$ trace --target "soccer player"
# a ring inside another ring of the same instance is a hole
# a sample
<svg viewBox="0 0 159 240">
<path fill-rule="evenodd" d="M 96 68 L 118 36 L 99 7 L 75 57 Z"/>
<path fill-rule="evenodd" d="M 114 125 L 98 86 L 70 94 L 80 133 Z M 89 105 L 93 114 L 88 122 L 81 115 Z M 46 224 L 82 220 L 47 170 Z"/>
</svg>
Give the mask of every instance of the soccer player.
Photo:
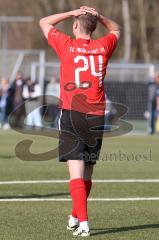
<svg viewBox="0 0 159 240">
<path fill-rule="evenodd" d="M 40 20 L 40 26 L 49 44 L 56 52 L 61 62 L 60 73 L 60 102 L 61 113 L 59 121 L 59 157 L 60 161 L 67 161 L 70 177 L 69 187 L 73 205 L 72 212 L 69 218 L 67 229 L 73 231 L 73 235 L 78 236 L 90 236 L 90 230 L 87 209 L 87 199 L 91 190 L 92 184 L 92 175 L 94 165 L 99 156 L 102 143 L 102 138 L 104 126 L 105 97 L 104 88 L 104 79 L 106 72 L 106 68 L 108 61 L 116 47 L 120 32 L 118 24 L 100 14 L 93 8 L 83 6 L 79 9 L 46 17 Z M 56 24 L 71 17 L 74 17 L 73 27 L 74 39 L 55 28 Z M 92 40 L 91 36 L 97 25 L 99 21 L 110 33 L 96 40 Z"/>
</svg>

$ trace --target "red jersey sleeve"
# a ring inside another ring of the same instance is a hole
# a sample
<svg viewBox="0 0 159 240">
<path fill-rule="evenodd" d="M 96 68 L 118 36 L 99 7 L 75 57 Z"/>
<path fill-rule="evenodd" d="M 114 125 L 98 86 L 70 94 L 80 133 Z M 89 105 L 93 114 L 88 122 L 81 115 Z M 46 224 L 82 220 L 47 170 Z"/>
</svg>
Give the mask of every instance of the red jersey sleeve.
<svg viewBox="0 0 159 240">
<path fill-rule="evenodd" d="M 64 47 L 67 40 L 70 39 L 70 36 L 67 35 L 61 32 L 54 27 L 52 27 L 49 32 L 48 35 L 48 43 L 53 49 L 54 47 L 54 49 L 59 57 L 61 57 L 61 56 L 64 51 Z"/>
<path fill-rule="evenodd" d="M 111 33 L 107 34 L 107 35 L 103 37 L 98 39 L 99 42 L 105 47 L 108 57 L 112 57 L 111 56 L 115 49 L 117 45 L 117 37 L 114 35 L 116 34 Z"/>
</svg>

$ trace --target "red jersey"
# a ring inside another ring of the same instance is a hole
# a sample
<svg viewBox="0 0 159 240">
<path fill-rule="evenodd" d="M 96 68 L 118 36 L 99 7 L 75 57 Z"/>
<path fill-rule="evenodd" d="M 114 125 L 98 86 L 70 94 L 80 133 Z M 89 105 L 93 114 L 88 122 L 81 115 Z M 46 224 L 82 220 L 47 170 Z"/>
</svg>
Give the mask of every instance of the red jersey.
<svg viewBox="0 0 159 240">
<path fill-rule="evenodd" d="M 54 27 L 49 31 L 48 38 L 48 43 L 56 52 L 61 62 L 60 71 L 60 96 L 61 102 L 60 107 L 63 109 L 73 110 L 85 113 L 96 115 L 104 115 L 105 109 L 105 99 L 104 82 L 104 78 L 106 73 L 106 69 L 109 59 L 117 45 L 117 37 L 113 34 L 109 34 L 103 37 L 96 40 L 90 39 L 91 40 L 81 39 L 73 39 L 69 36 L 59 31 Z"/>
</svg>

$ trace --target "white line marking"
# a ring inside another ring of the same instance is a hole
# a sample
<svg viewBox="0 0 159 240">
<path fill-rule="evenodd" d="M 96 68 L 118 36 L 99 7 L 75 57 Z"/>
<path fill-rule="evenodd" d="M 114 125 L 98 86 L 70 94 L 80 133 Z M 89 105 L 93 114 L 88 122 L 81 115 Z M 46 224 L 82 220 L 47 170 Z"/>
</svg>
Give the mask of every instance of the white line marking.
<svg viewBox="0 0 159 240">
<path fill-rule="evenodd" d="M 0 185 L 5 185 L 20 184 L 42 184 L 57 183 L 67 183 L 70 181 L 68 180 L 26 180 L 22 181 L 24 180 L 20 180 L 18 181 L 0 181 Z"/>
<path fill-rule="evenodd" d="M 67 183 L 70 181 L 68 180 L 19 180 L 15 181 L 0 181 L 0 185 L 4 185 L 21 184 L 42 184 L 59 183 Z M 159 179 L 116 179 L 100 180 L 94 179 L 93 182 L 96 183 L 159 183 Z"/>
<path fill-rule="evenodd" d="M 0 202 L 43 202 L 47 201 L 47 202 L 51 201 L 58 202 L 68 202 L 73 201 L 69 198 L 15 198 L 9 199 L 11 198 L 7 198 L 3 199 L 0 199 Z M 135 197 L 133 198 L 92 198 L 88 199 L 89 201 L 98 202 L 108 202 L 115 201 L 113 202 L 120 201 L 159 201 L 159 197 Z"/>
</svg>

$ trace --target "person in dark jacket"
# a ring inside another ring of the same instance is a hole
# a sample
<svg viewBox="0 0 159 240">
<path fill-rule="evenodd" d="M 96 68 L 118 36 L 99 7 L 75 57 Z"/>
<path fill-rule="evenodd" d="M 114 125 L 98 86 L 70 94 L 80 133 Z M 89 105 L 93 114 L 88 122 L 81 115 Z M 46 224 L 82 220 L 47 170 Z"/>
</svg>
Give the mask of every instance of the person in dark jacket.
<svg viewBox="0 0 159 240">
<path fill-rule="evenodd" d="M 23 125 L 22 123 L 24 119 L 25 110 L 24 109 L 23 102 L 24 102 L 22 94 L 24 85 L 24 81 L 22 72 L 18 71 L 16 75 L 16 77 L 9 90 L 10 94 L 10 96 L 12 99 L 12 105 L 14 113 L 14 125 L 17 127 L 21 127 Z"/>
</svg>

